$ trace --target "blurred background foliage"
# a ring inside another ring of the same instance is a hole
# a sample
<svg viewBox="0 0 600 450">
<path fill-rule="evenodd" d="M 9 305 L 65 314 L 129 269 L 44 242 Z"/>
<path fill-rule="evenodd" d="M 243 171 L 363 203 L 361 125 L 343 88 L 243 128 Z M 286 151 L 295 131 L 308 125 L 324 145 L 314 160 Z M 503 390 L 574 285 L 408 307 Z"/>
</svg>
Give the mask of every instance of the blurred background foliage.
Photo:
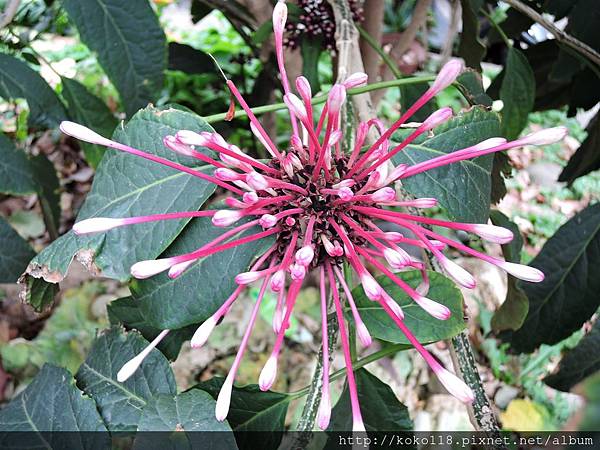
<svg viewBox="0 0 600 450">
<path fill-rule="evenodd" d="M 465 292 L 470 334 L 488 397 L 492 398 L 504 428 L 521 431 L 593 428 L 598 422 L 600 339 L 596 327 L 600 262 L 600 118 L 600 3 L 596 0 L 357 0 L 348 2 L 361 33 L 361 53 L 371 82 L 431 73 L 452 56 L 463 58 L 470 69 L 470 103 L 456 86 L 443 92 L 429 108 L 450 105 L 456 110 L 480 103 L 502 115 L 502 134 L 509 139 L 545 127 L 565 125 L 570 137 L 549 147 L 516 149 L 495 158 L 492 178 L 493 222 L 517 224 L 522 243 L 503 249 L 504 254 L 554 273 L 538 290 L 525 286 L 482 266 L 471 266 L 483 281 L 475 292 Z M 113 280 L 94 280 L 81 265 L 73 265 L 60 290 L 32 275 L 22 277 L 31 258 L 70 228 L 84 199 L 104 150 L 66 138 L 56 129 L 60 120 L 73 119 L 109 137 L 121 122 L 149 103 L 159 106 L 175 104 L 208 119 L 219 132 L 254 156 L 265 157 L 243 119 L 215 120 L 229 108 L 230 97 L 209 53 L 255 107 L 280 101 L 271 36 L 271 0 L 104 1 L 105 9 L 95 0 L 0 0 L 0 271 L 0 399 L 7 402 L 25 387 L 46 361 L 76 372 L 89 350 L 97 331 L 107 326 L 106 304 L 129 293 L 127 286 Z M 326 91 L 336 74 L 335 21 L 327 1 L 291 0 L 287 33 L 290 76 L 307 75 L 316 90 Z M 391 385 L 410 410 L 416 429 L 470 429 L 468 419 L 439 389 L 407 351 L 379 361 L 373 372 Z M 319 314 L 316 291 L 308 290 L 287 336 L 292 345 L 283 364 L 287 375 L 276 388 L 291 392 L 308 384 Z M 233 322 L 231 328 L 220 327 L 200 354 L 183 351 L 173 366 L 181 390 L 222 373 L 231 361 L 240 329 Z M 376 91 L 371 98 L 382 118 L 391 120 L 422 93 L 422 84 Z M 242 364 L 240 382 L 254 382 L 261 366 L 273 301 L 265 301 L 264 321 L 252 342 L 257 358 Z M 284 114 L 264 115 L 265 124 L 284 144 L 287 126 Z M 111 33 L 102 37 L 96 24 L 104 20 L 110 22 Z M 443 217 L 446 211 L 435 208 L 430 214 Z M 289 413 L 285 424 L 299 420 Z"/>
</svg>

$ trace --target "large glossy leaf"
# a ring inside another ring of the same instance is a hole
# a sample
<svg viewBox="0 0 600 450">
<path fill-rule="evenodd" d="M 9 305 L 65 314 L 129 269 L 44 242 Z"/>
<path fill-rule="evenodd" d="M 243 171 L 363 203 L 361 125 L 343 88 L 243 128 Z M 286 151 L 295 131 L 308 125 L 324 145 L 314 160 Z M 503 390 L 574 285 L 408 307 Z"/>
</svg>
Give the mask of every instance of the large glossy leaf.
<svg viewBox="0 0 600 450">
<path fill-rule="evenodd" d="M 562 359 L 556 372 L 546 377 L 543 381 L 551 387 L 566 392 L 589 376 L 600 370 L 600 322 L 596 322 L 590 332 L 578 343 L 576 347 L 566 353 Z"/>
<path fill-rule="evenodd" d="M 406 190 L 417 197 L 435 197 L 446 210 L 451 219 L 469 222 L 487 222 L 489 210 L 491 186 L 490 177 L 493 156 L 488 155 L 472 160 L 468 160 L 437 168 L 403 180 L 403 184 Z M 414 164 L 470 146 L 492 137 L 500 136 L 500 123 L 496 114 L 479 107 L 475 107 L 466 113 L 462 113 L 445 124 L 435 129 L 435 135 L 418 144 L 408 146 L 393 158 L 394 163 Z"/>
<path fill-rule="evenodd" d="M 150 325 L 143 316 L 140 307 L 140 303 L 131 297 L 126 297 L 111 301 L 107 307 L 109 319 L 113 324 L 122 324 L 128 329 L 133 329 L 137 330 L 149 341 L 153 340 L 163 330 Z M 194 325 L 171 331 L 161 342 L 157 348 L 170 360 L 176 360 L 183 343 L 191 338 L 196 328 L 195 324 Z"/>
<path fill-rule="evenodd" d="M 269 239 L 253 242 L 221 252 L 195 262 L 179 278 L 171 279 L 165 273 L 143 280 L 132 280 L 131 285 L 132 296 L 139 304 L 142 315 L 148 324 L 159 329 L 176 329 L 204 321 L 221 305 L 237 286 L 234 279 L 236 274 L 246 271 L 252 260 L 258 255 Z M 193 251 L 229 229 L 214 226 L 209 218 L 195 218 L 164 255 L 169 256 Z M 240 236 L 260 232 L 255 227 Z"/>
<path fill-rule="evenodd" d="M 157 99 L 163 84 L 165 70 L 167 66 L 167 52 L 166 39 L 155 13 L 147 0 L 129 0 L 125 2 L 118 0 L 63 0 L 62 3 L 72 22 L 76 25 L 82 41 L 93 51 L 97 53 L 98 59 L 104 70 L 118 90 L 128 115 L 132 115 L 140 108 Z"/>
<path fill-rule="evenodd" d="M 10 55 L 0 53 L 0 96 L 6 100 L 22 98 L 27 100 L 30 113 L 28 118 L 30 126 L 42 128 L 50 128 L 54 127 L 67 117 L 65 109 L 58 97 L 52 89 L 40 75 L 33 70 L 24 62 Z"/>
<path fill-rule="evenodd" d="M 600 204 L 595 204 L 580 212 L 560 228 L 546 244 L 530 265 L 543 271 L 546 277 L 542 283 L 519 283 L 529 299 L 529 311 L 521 328 L 514 332 L 502 334 L 502 340 L 511 342 L 511 348 L 518 352 L 531 352 L 541 344 L 554 344 L 567 337 L 582 326 L 600 306 L 600 278 L 598 274 L 600 270 Z"/>
<path fill-rule="evenodd" d="M 78 216 L 79 220 L 91 217 L 126 217 L 198 209 L 214 191 L 214 185 L 189 175 L 125 153 L 108 150 L 99 166 L 90 192 Z M 115 229 L 105 233 L 82 236 L 77 236 L 72 232 L 67 233 L 45 249 L 34 259 L 28 268 L 28 274 L 55 283 L 63 279 L 75 254 L 92 271 L 101 272 L 103 276 L 123 280 L 128 279 L 130 266 L 140 260 L 155 258 L 168 247 L 186 224 L 188 220 L 172 220 L 168 221 L 153 222 Z M 195 166 L 195 161 L 183 156 L 175 155 L 162 145 L 163 137 L 183 129 L 203 131 L 212 129 L 196 115 L 171 108 L 159 108 L 149 107 L 135 115 L 126 125 L 120 125 L 115 134 L 116 140 L 151 153 L 203 170 L 211 170 L 205 166 Z"/>
<path fill-rule="evenodd" d="M 600 168 L 600 114 L 597 114 L 590 122 L 586 130 L 588 134 L 587 137 L 581 144 L 573 156 L 569 160 L 567 165 L 560 174 L 558 181 L 565 181 L 570 184 L 576 179 Z"/>
<path fill-rule="evenodd" d="M 354 372 L 362 417 L 367 431 L 383 431 L 406 432 L 413 430 L 413 424 L 406 406 L 399 401 L 390 387 L 365 369 L 361 368 Z M 331 421 L 328 431 L 352 431 L 352 417 L 349 391 L 347 384 L 332 412 Z"/>
<path fill-rule="evenodd" d="M 519 50 L 511 46 L 508 51 L 508 55 L 500 90 L 500 98 L 503 102 L 502 117 L 502 131 L 504 136 L 509 140 L 516 139 L 527 124 L 528 115 L 533 109 L 535 97 L 535 79 L 533 71 L 525 55 Z"/>
<path fill-rule="evenodd" d="M 481 74 L 473 69 L 467 68 L 457 79 L 458 86 L 457 87 L 466 98 L 471 105 L 482 105 L 487 107 L 491 107 L 493 102 L 491 98 L 486 94 L 483 86 L 483 82 Z"/>
<path fill-rule="evenodd" d="M 286 394 L 270 391 L 262 392 L 257 385 L 247 385 L 242 387 L 234 386 L 228 418 L 228 422 L 236 435 L 237 442 L 240 449 L 246 449 L 250 450 L 256 448 L 256 442 L 251 432 L 265 432 L 260 434 L 261 438 L 261 449 L 268 450 L 274 450 L 278 448 L 282 436 L 281 432 L 285 429 L 285 418 L 291 397 Z M 203 382 L 194 387 L 208 392 L 216 400 L 224 379 L 216 377 Z"/>
<path fill-rule="evenodd" d="M 175 396 L 160 395 L 153 398 L 144 408 L 138 427 L 138 433 L 134 443 L 134 449 L 144 450 L 148 449 L 187 448 L 205 448 L 217 450 L 236 450 L 237 446 L 231 429 L 227 422 L 220 422 L 215 417 L 215 400 L 207 393 L 198 389 L 194 389 Z M 187 433 L 142 433 L 149 432 L 189 432 Z"/>
<path fill-rule="evenodd" d="M 443 304 L 451 310 L 452 316 L 444 321 L 432 317 L 415 303 L 412 299 L 391 280 L 384 276 L 378 277 L 377 281 L 396 302 L 401 306 L 405 316 L 404 322 L 420 342 L 428 343 L 451 338 L 461 332 L 465 326 L 463 318 L 463 300 L 460 291 L 451 280 L 436 272 L 429 271 L 430 287 L 427 297 Z M 393 321 L 379 305 L 367 298 L 361 286 L 357 286 L 352 292 L 361 316 L 372 336 L 376 338 L 391 342 L 409 344 L 409 342 Z M 415 289 L 421 280 L 419 271 L 411 271 L 396 274 Z"/>
<path fill-rule="evenodd" d="M 176 386 L 174 376 L 167 360 L 158 350 L 153 350 L 133 375 L 123 383 L 117 381 L 116 376 L 122 366 L 146 347 L 149 343 L 135 332 L 125 333 L 116 327 L 103 333 L 96 339 L 88 356 L 76 374 L 77 385 L 94 399 L 110 431 L 135 431 L 143 409 L 152 398 L 161 394 L 176 395 Z"/>
<path fill-rule="evenodd" d="M 104 136 L 111 136 L 118 123 L 118 121 L 111 112 L 103 101 L 88 91 L 82 84 L 75 80 L 64 77 L 61 78 L 63 88 L 62 93 L 68 105 L 71 118 L 76 122 L 84 125 Z M 92 167 L 96 167 L 104 154 L 104 148 L 97 145 L 81 142 L 86 160 Z"/>
<path fill-rule="evenodd" d="M 505 299 L 501 306 L 495 313 L 491 321 L 492 329 L 496 332 L 508 329 L 515 330 L 521 327 L 529 309 L 529 302 L 526 295 L 518 284 L 518 279 L 507 273 L 507 294 Z M 509 220 L 505 215 L 498 211 L 491 211 L 490 218 L 493 224 L 510 229 L 514 237 L 512 241 L 506 244 L 502 245 L 502 251 L 505 260 L 516 263 L 521 263 L 521 251 L 523 244 L 523 239 L 517 225 Z"/>
<path fill-rule="evenodd" d="M 486 48 L 479 38 L 479 33 L 480 29 L 478 16 L 478 12 L 484 2 L 481 0 L 461 0 L 462 12 L 462 30 L 460 36 L 460 44 L 458 50 L 458 54 L 465 59 L 466 64 L 470 67 L 475 69 L 481 72 L 481 61 L 486 52 Z"/>
<path fill-rule="evenodd" d="M 0 283 L 15 283 L 28 264 L 29 260 L 35 256 L 35 253 L 26 241 L 0 216 L 0 241 L 2 249 L 0 252 Z"/>
<path fill-rule="evenodd" d="M 0 411 L 0 448 L 31 448 L 101 449 L 110 447 L 110 439 L 105 426 L 96 408 L 94 401 L 78 390 L 71 374 L 65 369 L 46 364 L 27 388 Z M 81 432 L 97 432 L 95 433 L 79 433 Z"/>
<path fill-rule="evenodd" d="M 31 164 L 25 153 L 21 150 L 17 149 L 13 143 L 4 134 L 0 133 L 0 193 L 12 195 L 26 195 L 36 193 L 38 186 L 32 172 Z"/>
<path fill-rule="evenodd" d="M 41 154 L 31 158 L 30 163 L 34 177 L 38 184 L 38 198 L 44 219 L 45 224 L 51 238 L 55 240 L 58 236 L 58 229 L 60 221 L 61 210 L 60 203 L 60 183 L 56 171 L 52 162 L 44 155 Z"/>
</svg>

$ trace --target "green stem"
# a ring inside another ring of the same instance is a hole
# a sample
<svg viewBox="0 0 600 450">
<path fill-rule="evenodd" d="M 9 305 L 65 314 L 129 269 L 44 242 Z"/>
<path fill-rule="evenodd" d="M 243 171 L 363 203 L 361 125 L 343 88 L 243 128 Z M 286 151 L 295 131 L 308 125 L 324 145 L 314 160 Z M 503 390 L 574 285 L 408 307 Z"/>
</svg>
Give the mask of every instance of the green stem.
<svg viewBox="0 0 600 450">
<path fill-rule="evenodd" d="M 491 24 L 496 30 L 505 43 L 509 48 L 512 47 L 512 43 L 511 43 L 509 38 L 508 37 L 497 22 L 493 19 L 491 15 L 489 14 L 482 8 L 480 11 L 490 22 Z"/>
<path fill-rule="evenodd" d="M 360 87 L 355 88 L 348 90 L 348 95 L 357 95 L 376 90 L 405 85 L 418 84 L 430 82 L 435 80 L 435 76 L 418 76 L 413 77 L 379 82 Z M 287 108 L 285 104 L 283 102 L 251 108 L 254 115 L 259 115 Z M 221 113 L 212 115 L 202 118 L 208 123 L 214 123 L 223 121 L 226 117 L 226 113 Z M 327 99 L 327 94 L 316 96 L 310 101 L 314 105 L 324 103 Z M 248 115 L 242 110 L 237 110 L 234 115 L 234 118 L 244 117 Z"/>
<path fill-rule="evenodd" d="M 400 351 L 408 349 L 413 347 L 406 344 L 394 344 L 360 359 L 353 363 L 353 370 L 356 370 L 365 366 L 366 365 L 385 357 L 392 355 Z M 309 392 L 311 386 L 307 386 L 299 390 L 288 394 L 291 398 L 289 399 L 294 399 L 299 398 L 305 395 Z M 345 375 L 346 369 L 344 368 L 332 373 L 329 378 L 330 382 L 340 378 Z"/>
<path fill-rule="evenodd" d="M 396 64 L 386 52 L 383 49 L 375 39 L 365 30 L 359 25 L 356 25 L 360 35 L 375 51 L 382 59 L 392 72 L 397 79 L 402 79 L 404 76 Z"/>
</svg>

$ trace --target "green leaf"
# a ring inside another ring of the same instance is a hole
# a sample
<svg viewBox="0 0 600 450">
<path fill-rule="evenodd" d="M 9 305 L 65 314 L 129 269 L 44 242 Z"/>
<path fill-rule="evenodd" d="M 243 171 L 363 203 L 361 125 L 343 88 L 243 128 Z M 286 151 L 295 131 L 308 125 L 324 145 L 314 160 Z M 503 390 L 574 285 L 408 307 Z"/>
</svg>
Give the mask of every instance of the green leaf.
<svg viewBox="0 0 600 450">
<path fill-rule="evenodd" d="M 546 377 L 543 381 L 550 387 L 566 392 L 589 376 L 600 370 L 600 322 L 596 322 L 589 333 L 578 343 L 576 347 L 568 351 L 563 357 L 556 372 Z"/>
<path fill-rule="evenodd" d="M 12 141 L 7 138 L 4 134 L 0 133 L 0 193 L 12 195 L 27 195 L 35 193 L 38 189 L 38 185 L 34 178 L 29 160 L 24 152 L 16 148 Z"/>
<path fill-rule="evenodd" d="M 170 42 L 168 46 L 168 70 L 174 70 L 181 71 L 188 74 L 205 74 L 215 70 L 214 62 L 208 54 L 189 45 L 174 42 Z"/>
<path fill-rule="evenodd" d="M 107 150 L 97 170 L 91 190 L 78 216 L 78 220 L 93 217 L 126 217 L 198 209 L 214 191 L 214 184 L 126 153 Z M 140 260 L 155 258 L 167 248 L 189 220 L 183 219 L 148 223 L 118 228 L 105 233 L 77 236 L 72 232 L 65 234 L 41 252 L 31 263 L 27 273 L 37 278 L 43 277 L 47 281 L 56 283 L 63 279 L 70 264 L 75 255 L 91 270 L 107 277 L 122 280 L 128 280 L 130 266 Z M 199 132 L 213 130 L 204 121 L 194 114 L 171 108 L 159 108 L 149 107 L 135 115 L 125 126 L 121 125 L 114 134 L 116 140 L 159 156 L 173 160 L 191 167 L 198 167 L 202 170 L 210 170 L 208 166 L 195 166 L 195 160 L 175 154 L 162 145 L 163 136 L 175 134 L 179 129 L 187 129 Z M 207 149 L 198 150 L 209 153 Z"/>
<path fill-rule="evenodd" d="M 0 283 L 15 283 L 27 266 L 29 260 L 35 256 L 35 253 L 26 241 L 0 216 L 0 240 L 2 247 L 0 254 Z"/>
<path fill-rule="evenodd" d="M 145 320 L 140 309 L 140 304 L 131 297 L 127 297 L 114 300 L 107 305 L 108 316 L 111 323 L 116 324 L 120 323 L 128 329 L 136 329 L 149 341 L 153 340 L 162 330 L 151 325 Z M 197 326 L 191 325 L 187 327 L 170 331 L 157 347 L 169 360 L 175 360 L 179 354 L 182 344 L 191 338 Z"/>
<path fill-rule="evenodd" d="M 479 20 L 477 14 L 482 5 L 483 0 L 461 0 L 462 12 L 462 30 L 460 34 L 460 42 L 458 50 L 458 55 L 465 59 L 466 65 L 481 72 L 481 62 L 486 52 L 486 47 L 479 39 Z"/>
<path fill-rule="evenodd" d="M 320 89 L 319 71 L 318 69 L 320 56 L 323 50 L 322 43 L 318 40 L 312 40 L 308 42 L 303 41 L 303 45 L 299 46 L 301 51 L 303 64 L 302 68 L 302 72 L 309 82 L 312 88 L 313 92 L 318 92 Z"/>
<path fill-rule="evenodd" d="M 64 77 L 61 77 L 63 89 L 62 93 L 68 105 L 71 118 L 75 121 L 92 129 L 103 136 L 111 136 L 118 123 L 118 121 L 103 101 L 88 91 L 85 86 L 75 80 Z M 96 168 L 105 152 L 104 147 L 92 144 L 81 142 L 86 160 L 92 167 Z"/>
<path fill-rule="evenodd" d="M 55 240 L 58 236 L 58 229 L 60 221 L 61 212 L 60 203 L 60 183 L 56 171 L 52 162 L 50 162 L 46 156 L 41 154 L 31 158 L 30 162 L 34 176 L 38 183 L 38 199 L 40 203 L 45 224 L 51 238 Z"/>
<path fill-rule="evenodd" d="M 124 333 L 116 327 L 103 333 L 96 339 L 86 360 L 82 365 L 76 375 L 77 385 L 95 400 L 98 408 L 110 431 L 135 431 L 140 419 L 142 410 L 153 397 L 161 394 L 176 395 L 176 386 L 174 376 L 167 360 L 158 350 L 154 349 L 143 362 L 138 370 L 124 383 L 117 382 L 116 375 L 122 366 L 146 347 L 149 343 L 135 332 Z"/>
<path fill-rule="evenodd" d="M 508 288 L 506 298 L 500 307 L 494 314 L 491 321 L 492 329 L 496 332 L 509 329 L 516 330 L 520 328 L 524 321 L 529 308 L 529 302 L 527 296 L 520 287 L 516 278 L 507 273 L 507 282 Z M 505 260 L 516 263 L 521 263 L 521 250 L 523 246 L 523 239 L 517 225 L 509 220 L 505 215 L 498 211 L 491 211 L 490 218 L 493 224 L 499 226 L 510 229 L 514 237 L 510 243 L 502 245 L 502 251 Z"/>
<path fill-rule="evenodd" d="M 467 99 L 471 105 L 482 105 L 488 107 L 492 106 L 493 101 L 485 92 L 483 86 L 482 77 L 480 73 L 468 67 L 457 79 L 458 87 L 459 89 Z"/>
<path fill-rule="evenodd" d="M 2 434 L 0 440 L 1 448 L 66 448 L 73 449 L 96 448 L 109 448 L 110 442 L 106 428 L 95 406 L 94 401 L 78 390 L 71 374 L 65 369 L 46 364 L 27 388 L 0 411 L 0 430 Z M 85 436 L 78 433 L 64 433 L 67 432 L 104 432 L 94 434 L 90 433 Z"/>
<path fill-rule="evenodd" d="M 596 432 L 600 427 L 600 372 L 586 379 L 577 390 L 586 400 L 586 404 L 581 414 L 577 429 L 583 431 L 583 430 Z"/>
<path fill-rule="evenodd" d="M 566 166 L 559 176 L 558 181 L 572 183 L 576 179 L 600 168 L 600 114 L 597 114 L 590 122 L 586 129 L 587 137 L 581 144 L 575 153 L 569 160 Z"/>
<path fill-rule="evenodd" d="M 434 318 L 421 308 L 400 288 L 391 280 L 384 276 L 378 277 L 377 281 L 396 302 L 401 306 L 405 316 L 404 322 L 420 342 L 429 343 L 451 338 L 461 332 L 465 327 L 463 316 L 463 300 L 460 291 L 451 280 L 436 272 L 429 271 L 430 287 L 427 297 L 433 300 L 443 304 L 451 310 L 452 316 L 444 321 Z M 352 292 L 361 316 L 372 336 L 385 341 L 397 343 L 410 344 L 404 335 L 378 303 L 372 301 L 367 298 L 361 286 L 357 286 Z M 417 287 L 421 280 L 419 271 L 410 271 L 396 274 L 413 288 Z"/>
<path fill-rule="evenodd" d="M 257 385 L 247 385 L 242 387 L 234 386 L 232 394 L 230 410 L 227 418 L 230 425 L 236 435 L 237 442 L 240 449 L 256 449 L 256 442 L 251 432 L 274 432 L 261 434 L 261 449 L 268 450 L 274 450 L 278 448 L 282 436 L 280 432 L 285 431 L 285 418 L 291 397 L 286 394 L 270 391 L 262 392 Z M 216 377 L 200 383 L 194 387 L 207 392 L 216 400 L 224 379 L 220 377 Z"/>
<path fill-rule="evenodd" d="M 36 310 L 34 311 L 41 312 L 53 303 L 55 298 L 59 291 L 59 287 L 58 284 L 50 283 L 46 282 L 45 280 L 28 276 L 23 277 L 23 282 L 26 286 L 23 288 L 24 294 L 24 300 Z M 18 283 L 22 283 L 20 279 Z"/>
<path fill-rule="evenodd" d="M 98 61 L 119 92 L 127 114 L 132 115 L 140 108 L 157 99 L 163 86 L 164 72 L 167 66 L 167 49 L 165 36 L 157 17 L 147 0 L 129 0 L 125 2 L 118 0 L 62 0 L 62 4 L 78 30 L 82 41 L 93 51 L 97 53 Z"/>
<path fill-rule="evenodd" d="M 354 372 L 362 417 L 367 431 L 380 431 L 407 432 L 413 430 L 413 424 L 406 406 L 399 401 L 390 387 L 365 369 L 361 368 Z M 332 411 L 332 420 L 327 431 L 352 431 L 352 417 L 349 391 L 347 383 L 341 396 Z"/>
<path fill-rule="evenodd" d="M 52 128 L 56 126 L 67 117 L 65 109 L 58 97 L 52 89 L 41 76 L 20 60 L 10 55 L 0 53 L 0 96 L 8 101 L 20 98 L 26 99 L 29 107 L 29 115 L 28 122 L 31 127 Z"/>
<path fill-rule="evenodd" d="M 401 113 L 403 114 L 425 93 L 428 88 L 427 84 L 408 84 L 400 87 Z M 434 98 L 425 103 L 410 119 L 416 122 L 421 122 L 423 121 L 438 108 L 436 99 Z"/>
<path fill-rule="evenodd" d="M 502 117 L 502 131 L 504 136 L 510 140 L 516 139 L 527 124 L 528 115 L 532 110 L 534 105 L 536 84 L 533 71 L 526 57 L 520 50 L 510 47 L 508 51 L 508 55 L 500 90 L 500 98 L 503 102 Z"/>
<path fill-rule="evenodd" d="M 231 429 L 227 422 L 220 422 L 215 417 L 215 400 L 207 393 L 197 389 L 193 389 L 175 396 L 160 395 L 155 397 L 147 404 L 142 413 L 137 432 L 167 432 L 184 431 L 189 433 L 138 433 L 134 443 L 134 449 L 197 448 L 204 448 L 228 450 L 236 450 L 237 446 Z"/>
<path fill-rule="evenodd" d="M 407 191 L 418 197 L 435 197 L 446 210 L 451 220 L 479 223 L 486 223 L 489 211 L 491 184 L 490 178 L 493 156 L 487 155 L 473 160 L 467 160 L 430 170 L 403 180 L 403 185 Z M 410 145 L 392 158 L 396 165 L 402 163 L 411 165 L 473 145 L 492 137 L 501 136 L 500 125 L 497 115 L 480 107 L 475 107 L 466 113 L 462 113 L 434 130 L 436 135 L 418 144 Z"/>
<path fill-rule="evenodd" d="M 162 329 L 176 329 L 202 322 L 209 317 L 218 309 L 237 286 L 234 279 L 236 274 L 246 271 L 254 258 L 261 253 L 260 249 L 271 239 L 265 239 L 238 246 L 196 261 L 181 275 L 173 280 L 165 273 L 143 280 L 132 280 L 130 287 L 132 296 L 139 304 L 142 315 L 150 326 Z M 186 253 L 197 249 L 232 228 L 215 227 L 210 218 L 195 218 L 166 252 L 165 257 Z M 235 239 L 259 232 L 253 228 L 243 234 L 236 236 Z"/>
<path fill-rule="evenodd" d="M 520 353 L 529 353 L 542 344 L 554 344 L 567 337 L 580 328 L 600 306 L 600 280 L 598 276 L 600 265 L 600 203 L 589 207 L 576 215 L 560 228 L 548 241 L 530 265 L 543 271 L 546 277 L 542 283 L 519 283 L 529 300 L 529 310 L 522 327 L 516 331 L 501 334 L 502 340 L 511 344 L 511 348 Z"/>
</svg>

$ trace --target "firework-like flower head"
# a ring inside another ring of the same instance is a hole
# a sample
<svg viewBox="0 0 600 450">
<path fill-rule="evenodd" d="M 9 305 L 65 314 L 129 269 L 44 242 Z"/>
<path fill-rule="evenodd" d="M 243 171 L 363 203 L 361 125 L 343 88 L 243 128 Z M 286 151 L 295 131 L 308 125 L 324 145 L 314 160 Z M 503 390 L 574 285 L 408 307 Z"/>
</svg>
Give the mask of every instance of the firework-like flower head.
<svg viewBox="0 0 600 450">
<path fill-rule="evenodd" d="M 366 75 L 358 73 L 333 86 L 321 111 L 312 108 L 310 86 L 303 76 L 296 80 L 297 95 L 291 92 L 283 61 L 283 35 L 287 13 L 285 3 L 278 2 L 273 17 L 277 57 L 292 130 L 287 149 L 278 148 L 251 111 L 233 82 L 227 81 L 228 88 L 249 117 L 252 131 L 272 157 L 269 162 L 262 162 L 245 154 L 216 133 L 200 133 L 184 130 L 164 138 L 164 145 L 173 151 L 197 158 L 216 167 L 212 176 L 107 139 L 80 125 L 70 122 L 61 123 L 61 131 L 79 139 L 134 154 L 214 183 L 232 195 L 224 201 L 229 209 L 182 212 L 127 218 L 92 218 L 75 223 L 74 230 L 77 234 L 103 232 L 116 227 L 160 220 L 210 216 L 216 227 L 229 227 L 244 218 L 250 219 L 190 253 L 135 263 L 130 271 L 135 278 L 146 278 L 167 270 L 171 278 L 180 276 L 195 260 L 272 235 L 276 242 L 259 257 L 247 273 L 234 274 L 238 287 L 216 312 L 197 329 L 191 341 L 192 348 L 200 347 L 248 285 L 260 281 L 260 290 L 238 352 L 217 399 L 216 416 L 221 421 L 227 416 L 233 384 L 266 290 L 277 293 L 277 303 L 273 318 L 275 344 L 258 380 L 261 390 L 268 390 L 276 380 L 279 354 L 299 292 L 310 272 L 317 274 L 321 295 L 323 358 L 324 369 L 322 395 L 317 422 L 322 429 L 327 427 L 331 412 L 327 320 L 327 300 L 331 295 L 337 316 L 348 381 L 355 431 L 364 431 L 353 372 L 348 338 L 339 286 L 343 291 L 362 345 L 370 346 L 372 339 L 359 313 L 341 268 L 345 262 L 352 268 L 367 297 L 381 306 L 428 364 L 448 391 L 463 402 L 472 402 L 473 394 L 463 381 L 443 367 L 418 341 L 404 323 L 402 310 L 375 278 L 373 271 L 387 276 L 424 310 L 439 320 L 449 319 L 450 310 L 436 299 L 426 298 L 429 284 L 425 264 L 411 256 L 403 247 L 410 245 L 428 250 L 455 282 L 467 288 L 475 287 L 475 279 L 441 252 L 449 246 L 497 266 L 518 278 L 533 282 L 540 282 L 544 276 L 539 270 L 486 255 L 432 231 L 429 224 L 469 232 L 493 243 L 506 243 L 512 239 L 511 231 L 493 225 L 450 222 L 411 214 L 400 209 L 427 208 L 436 205 L 436 199 L 397 200 L 395 182 L 437 167 L 524 145 L 545 145 L 562 139 L 567 132 L 563 127 L 540 131 L 512 142 L 499 138 L 492 138 L 473 146 L 409 166 L 391 166 L 392 158 L 417 138 L 452 117 L 451 108 L 443 108 L 433 113 L 400 144 L 391 144 L 391 135 L 429 100 L 452 83 L 463 69 L 456 59 L 446 64 L 425 94 L 388 129 L 376 118 L 358 125 L 352 149 L 346 149 L 340 117 L 348 89 L 366 84 Z M 166 329 L 142 352 L 121 369 L 117 378 L 122 382 L 133 374 L 145 357 L 170 332 Z M 394 273 L 399 270 L 419 270 L 423 281 L 415 290 Z M 413 234 L 409 238 L 398 232 L 385 231 L 384 222 L 397 225 Z M 372 127 L 382 134 L 372 145 L 364 145 Z M 220 155 L 217 160 L 195 150 L 197 146 L 207 147 Z M 239 232 L 257 228 L 261 231 L 239 238 Z"/>
</svg>

